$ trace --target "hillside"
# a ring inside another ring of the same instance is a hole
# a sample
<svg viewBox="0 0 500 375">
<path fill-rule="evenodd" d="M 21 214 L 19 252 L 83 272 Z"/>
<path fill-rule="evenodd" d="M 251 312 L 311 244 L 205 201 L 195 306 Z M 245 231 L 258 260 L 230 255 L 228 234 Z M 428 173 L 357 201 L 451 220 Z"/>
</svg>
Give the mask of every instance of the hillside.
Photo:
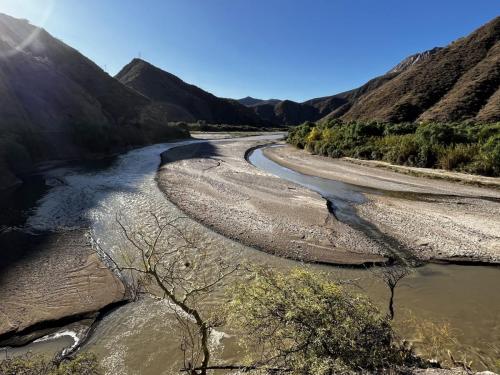
<svg viewBox="0 0 500 375">
<path fill-rule="evenodd" d="M 262 118 L 276 125 L 296 125 L 306 121 L 316 121 L 322 118 L 341 118 L 347 120 L 378 120 L 392 122 L 419 121 L 434 121 L 449 122 L 469 120 L 481 122 L 500 121 L 500 16 L 467 36 L 458 40 L 443 48 L 438 47 L 409 56 L 403 60 L 385 74 L 375 78 L 358 88 L 330 96 L 311 99 L 301 103 L 289 101 L 271 102 L 248 97 L 239 100 L 249 106 Z"/>
<path fill-rule="evenodd" d="M 166 106 L 170 121 L 180 121 L 193 122 L 199 120 L 203 120 L 209 123 L 218 124 L 264 125 L 264 121 L 250 109 L 235 100 L 219 98 L 193 85 L 188 84 L 176 76 L 160 69 L 141 59 L 134 59 L 115 76 L 117 80 L 154 101 Z"/>
<path fill-rule="evenodd" d="M 297 125 L 305 121 L 315 121 L 325 117 L 339 117 L 343 115 L 358 101 L 365 95 L 380 87 L 417 63 L 425 61 L 435 54 L 441 48 L 434 48 L 434 49 L 415 54 L 406 58 L 385 74 L 369 81 L 365 84 L 357 88 L 344 92 L 330 96 L 311 99 L 301 103 L 299 103 L 287 100 L 283 101 L 275 101 L 273 100 L 265 101 L 248 97 L 239 100 L 252 108 L 260 117 L 277 125 Z"/>
<path fill-rule="evenodd" d="M 185 136 L 185 131 L 167 126 L 166 112 L 160 106 L 117 81 L 80 53 L 52 36 L 44 30 L 31 25 L 27 21 L 0 14 L 0 182 L 0 188 L 9 186 L 17 181 L 14 175 L 30 170 L 34 163 L 46 160 L 84 157 L 96 152 L 105 153 L 124 146 L 147 143 L 163 139 Z"/>
<path fill-rule="evenodd" d="M 389 81 L 361 98 L 341 117 L 347 120 L 368 120 L 373 119 L 393 122 L 410 121 L 442 121 L 446 122 L 467 120 L 488 121 L 500 121 L 499 101 L 500 67 L 500 17 L 497 17 L 468 36 L 457 40 L 446 47 L 438 50 L 426 59 L 418 61 Z"/>
<path fill-rule="evenodd" d="M 280 100 L 278 99 L 272 99 L 264 100 L 255 98 L 248 96 L 244 98 L 242 98 L 237 100 L 239 103 L 244 105 L 250 107 L 257 105 L 269 104 L 274 105 L 280 102 Z"/>
</svg>

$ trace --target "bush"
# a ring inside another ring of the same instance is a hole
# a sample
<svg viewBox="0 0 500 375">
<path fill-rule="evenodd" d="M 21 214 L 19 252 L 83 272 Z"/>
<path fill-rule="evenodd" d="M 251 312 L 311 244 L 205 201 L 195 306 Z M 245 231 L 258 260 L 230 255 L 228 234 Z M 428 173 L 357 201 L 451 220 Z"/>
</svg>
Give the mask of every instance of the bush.
<svg viewBox="0 0 500 375">
<path fill-rule="evenodd" d="M 288 368 L 292 374 L 328 374 L 362 370 L 371 371 L 415 364 L 416 360 L 409 349 L 393 340 L 393 332 L 388 318 L 380 313 L 366 298 L 349 293 L 336 283 L 327 280 L 325 276 L 302 269 L 296 269 L 287 274 L 260 269 L 251 281 L 242 283 L 231 290 L 231 301 L 228 306 L 230 320 L 242 331 L 242 340 L 249 350 L 249 354 L 258 353 L 260 359 L 264 358 L 265 365 L 271 367 Z"/>
<path fill-rule="evenodd" d="M 458 145 L 452 147 L 444 148 L 442 151 L 437 163 L 439 167 L 448 170 L 463 170 L 466 165 L 474 160 L 474 156 L 475 157 L 479 150 L 477 145 L 458 144 Z"/>
<path fill-rule="evenodd" d="M 451 124 L 429 123 L 418 126 L 415 133 L 418 142 L 422 144 L 434 144 L 449 145 L 451 144 L 467 142 L 468 138 L 464 127 Z"/>
<path fill-rule="evenodd" d="M 332 121 L 324 121 L 317 124 L 307 123 L 294 128 L 289 133 L 288 142 L 298 147 L 306 149 L 313 153 L 327 156 L 336 157 L 348 156 L 357 158 L 382 160 L 391 163 L 419 167 L 438 167 L 450 170 L 456 170 L 492 176 L 500 176 L 500 123 L 490 124 L 475 124 L 467 123 L 445 124 L 438 123 L 416 124 L 412 123 L 392 124 L 372 122 L 367 123 L 355 122 L 345 123 L 337 119 Z"/>
<path fill-rule="evenodd" d="M 376 141 L 376 150 L 381 154 L 381 159 L 390 163 L 399 164 L 405 164 L 414 165 L 418 156 L 419 148 L 414 136 L 415 135 L 392 135 L 381 138 Z"/>
<path fill-rule="evenodd" d="M 99 375 L 103 373 L 99 366 L 96 356 L 91 353 L 82 353 L 71 359 L 65 360 L 58 364 L 52 361 L 48 361 L 40 356 L 29 355 L 21 357 L 13 357 L 0 361 L 0 374 L 5 375 Z"/>
<path fill-rule="evenodd" d="M 491 176 L 500 176 L 500 133 L 492 136 L 481 146 L 479 154 L 476 158 L 475 164 L 474 162 L 472 166 L 470 166 L 469 171 L 474 173 L 478 173 Z"/>
<path fill-rule="evenodd" d="M 301 125 L 290 129 L 287 139 L 287 142 L 290 143 L 295 146 L 300 148 L 304 148 L 306 144 L 306 138 L 308 135 L 311 129 L 314 125 L 315 124 L 307 122 Z"/>
<path fill-rule="evenodd" d="M 415 132 L 417 128 L 417 124 L 413 123 L 403 123 L 399 124 L 389 124 L 385 127 L 384 134 L 385 135 L 400 135 L 411 134 L 415 133 Z"/>
</svg>

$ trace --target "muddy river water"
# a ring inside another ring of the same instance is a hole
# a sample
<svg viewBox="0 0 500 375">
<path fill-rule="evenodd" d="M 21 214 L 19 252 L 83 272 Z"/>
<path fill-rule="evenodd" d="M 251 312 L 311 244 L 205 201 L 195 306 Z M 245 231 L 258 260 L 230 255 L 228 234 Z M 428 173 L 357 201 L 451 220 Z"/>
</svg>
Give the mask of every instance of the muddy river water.
<svg viewBox="0 0 500 375">
<path fill-rule="evenodd" d="M 17 231 L 62 231 L 77 228 L 88 228 L 106 251 L 116 257 L 127 246 L 114 219 L 118 212 L 132 224 L 144 222 L 151 212 L 172 217 L 183 215 L 175 206 L 166 199 L 157 186 L 155 177 L 160 161 L 160 154 L 175 144 L 159 144 L 131 151 L 99 166 L 67 166 L 48 169 L 41 175 L 46 183 L 40 190 L 31 208 L 21 207 L 27 216 L 24 225 L 18 225 Z M 500 358 L 500 267 L 427 264 L 419 268 L 401 283 L 396 292 L 396 325 L 401 335 L 410 339 L 417 339 L 420 329 L 433 327 L 424 322 L 432 322 L 438 325 L 446 324 L 457 339 L 452 349 L 481 354 L 472 358 L 478 368 L 482 368 L 479 357 L 485 355 Z M 84 346 L 98 355 L 107 374 L 142 374 L 149 375 L 176 373 L 180 366 L 181 355 L 171 312 L 165 301 L 155 301 L 145 298 L 118 308 L 103 319 Z M 308 177 L 282 167 L 272 162 L 257 152 L 249 160 L 259 168 L 322 193 L 329 189 L 334 203 L 340 207 L 364 199 L 362 191 L 352 191 L 348 185 Z M 356 279 L 357 291 L 366 294 L 383 309 L 387 308 L 388 292 L 370 270 L 351 269 L 321 266 L 309 266 L 323 270 L 338 279 Z M 289 260 L 274 257 L 241 245 L 214 233 L 194 222 L 188 224 L 201 229 L 229 252 L 238 251 L 243 258 L 272 265 L 280 270 L 299 265 Z M 38 341 L 21 350 L 49 353 L 73 343 L 72 332 L 63 330 L 58 334 Z M 212 339 L 214 347 L 218 348 L 218 356 L 225 359 L 236 359 L 239 354 L 235 338 L 218 331 Z M 275 140 L 279 136 L 262 136 L 259 140 Z M 350 214 L 348 208 L 340 213 Z"/>
</svg>

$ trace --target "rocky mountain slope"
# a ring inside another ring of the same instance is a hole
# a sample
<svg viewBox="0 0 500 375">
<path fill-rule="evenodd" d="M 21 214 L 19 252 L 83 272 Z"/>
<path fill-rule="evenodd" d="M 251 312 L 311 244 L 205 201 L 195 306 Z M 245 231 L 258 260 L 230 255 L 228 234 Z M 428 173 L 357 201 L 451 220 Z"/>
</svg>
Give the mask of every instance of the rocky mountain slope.
<svg viewBox="0 0 500 375">
<path fill-rule="evenodd" d="M 157 103 L 161 103 L 166 106 L 168 115 L 171 121 L 179 121 L 194 122 L 198 120 L 203 120 L 209 123 L 220 124 L 264 125 L 264 121 L 250 109 L 235 100 L 219 98 L 193 85 L 188 84 L 176 76 L 160 69 L 141 59 L 134 59 L 116 75 L 117 80 L 147 97 Z"/>
<path fill-rule="evenodd" d="M 54 159 L 84 157 L 94 153 L 107 153 L 121 147 L 166 139 L 185 136 L 185 131 L 167 125 L 167 112 L 161 106 L 117 81 L 80 53 L 52 36 L 44 30 L 26 22 L 0 13 L 0 188 L 9 186 L 18 181 L 14 175 L 30 169 L 35 162 Z"/>
<path fill-rule="evenodd" d="M 374 119 L 393 122 L 410 121 L 460 121 L 465 120 L 488 121 L 500 121 L 499 99 L 500 69 L 500 17 L 497 17 L 468 36 L 457 40 L 446 47 L 436 51 L 425 59 L 420 59 L 389 81 L 358 99 L 342 117 L 348 120 L 365 120 Z"/>
<path fill-rule="evenodd" d="M 312 99 L 301 103 L 286 101 L 271 103 L 252 98 L 241 99 L 245 104 L 250 106 L 258 115 L 276 125 L 296 125 L 304 121 L 314 121 L 324 118 L 341 118 L 347 120 L 379 120 L 392 122 L 413 121 L 439 121 L 448 122 L 468 120 L 487 122 L 500 121 L 500 16 L 467 36 L 457 40 L 444 48 L 436 48 L 409 56 L 383 75 L 375 78 L 358 88 L 330 96 Z"/>
<path fill-rule="evenodd" d="M 311 99 L 301 103 L 294 102 L 289 100 L 280 101 L 272 100 L 267 101 L 248 97 L 238 101 L 248 106 L 254 110 L 257 115 L 270 122 L 276 125 L 296 125 L 306 121 L 316 121 L 326 116 L 331 117 L 339 117 L 345 114 L 355 102 L 368 93 L 380 87 L 415 64 L 428 59 L 437 52 L 439 48 L 434 49 L 410 56 L 402 61 L 387 73 L 381 76 L 374 78 L 358 88 L 330 96 Z"/>
<path fill-rule="evenodd" d="M 409 56 L 403 60 L 387 73 L 400 73 L 404 71 L 417 63 L 421 61 L 426 60 L 443 48 L 440 47 L 435 47 L 433 49 L 418 53 Z"/>
</svg>

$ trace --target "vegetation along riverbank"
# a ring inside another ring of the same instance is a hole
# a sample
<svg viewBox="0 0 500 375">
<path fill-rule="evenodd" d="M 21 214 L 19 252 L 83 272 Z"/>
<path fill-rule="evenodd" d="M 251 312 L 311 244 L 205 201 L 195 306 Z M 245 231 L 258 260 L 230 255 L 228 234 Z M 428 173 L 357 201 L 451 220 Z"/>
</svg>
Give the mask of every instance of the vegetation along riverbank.
<svg viewBox="0 0 500 375">
<path fill-rule="evenodd" d="M 315 123 L 308 122 L 290 130 L 288 138 L 289 143 L 300 148 L 304 148 L 315 154 L 337 158 L 342 157 L 349 157 L 372 160 L 380 160 L 394 164 L 417 167 L 438 168 L 496 177 L 500 176 L 500 123 L 482 124 L 458 123 L 427 123 L 423 124 L 411 123 L 396 124 L 379 122 L 347 122 L 334 119 Z"/>
</svg>

